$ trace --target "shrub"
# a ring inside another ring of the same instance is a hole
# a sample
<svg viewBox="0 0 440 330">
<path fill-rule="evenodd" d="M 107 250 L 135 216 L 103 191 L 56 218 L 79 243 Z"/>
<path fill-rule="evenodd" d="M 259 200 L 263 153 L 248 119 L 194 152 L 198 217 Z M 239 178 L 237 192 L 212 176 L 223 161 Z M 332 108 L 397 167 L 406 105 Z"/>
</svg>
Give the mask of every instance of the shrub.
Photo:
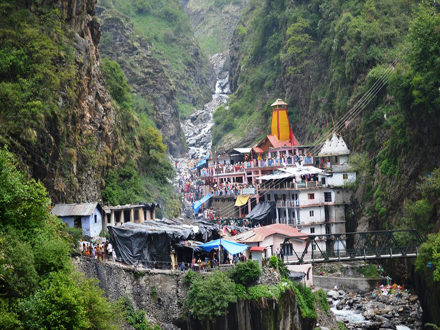
<svg viewBox="0 0 440 330">
<path fill-rule="evenodd" d="M 380 276 L 376 266 L 372 264 L 359 268 L 358 267 L 358 272 L 363 275 L 367 278 L 379 278 Z"/>
<path fill-rule="evenodd" d="M 326 293 L 322 290 L 319 290 L 313 293 L 313 294 L 315 298 L 315 302 L 322 311 L 328 315 L 330 311 L 330 307 L 328 301 Z"/>
<path fill-rule="evenodd" d="M 269 265 L 271 268 L 278 269 L 279 265 L 279 259 L 276 257 L 278 256 L 272 255 L 269 260 Z"/>
<path fill-rule="evenodd" d="M 253 260 L 249 260 L 246 262 L 236 264 L 235 268 L 231 269 L 229 273 L 230 278 L 234 280 L 235 283 L 240 284 L 247 286 L 252 283 L 258 280 L 261 275 L 261 270 L 257 262 Z"/>
<path fill-rule="evenodd" d="M 308 288 L 300 284 L 291 287 L 295 293 L 298 303 L 301 314 L 303 318 L 317 318 L 317 314 L 315 308 L 315 298 L 311 290 L 311 289 Z"/>
<path fill-rule="evenodd" d="M 215 271 L 211 276 L 208 276 L 204 279 L 198 276 L 194 278 L 187 296 L 186 307 L 195 319 L 204 320 L 208 319 L 212 320 L 216 317 L 226 314 L 229 303 L 236 302 L 237 298 L 235 294 L 235 285 L 225 273 Z"/>
<path fill-rule="evenodd" d="M 416 271 L 422 273 L 426 273 L 429 269 L 428 277 L 431 282 L 440 282 L 440 234 L 429 234 L 426 242 L 421 245 L 419 250 L 419 254 L 416 260 Z"/>
</svg>

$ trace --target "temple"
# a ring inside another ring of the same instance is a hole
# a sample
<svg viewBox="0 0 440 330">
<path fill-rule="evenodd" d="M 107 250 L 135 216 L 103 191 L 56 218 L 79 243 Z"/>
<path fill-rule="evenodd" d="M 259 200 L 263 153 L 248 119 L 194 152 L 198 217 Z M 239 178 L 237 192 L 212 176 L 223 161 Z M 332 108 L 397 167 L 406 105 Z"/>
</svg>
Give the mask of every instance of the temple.
<svg viewBox="0 0 440 330">
<path fill-rule="evenodd" d="M 275 224 L 285 224 L 296 228 L 305 234 L 317 235 L 319 237 L 311 248 L 325 251 L 329 243 L 323 235 L 345 234 L 345 206 L 351 202 L 346 185 L 356 181 L 356 174 L 349 165 L 350 152 L 342 136 L 334 132 L 331 137 L 324 142 L 320 148 L 301 145 L 294 135 L 288 118 L 287 104 L 279 98 L 272 105 L 271 133 L 253 146 L 235 148 L 226 154 L 214 156 L 194 165 L 195 176 L 200 177 L 200 183 L 196 188 L 200 197 L 205 196 L 204 204 L 199 206 L 195 215 L 226 224 L 235 223 L 239 225 L 260 226 Z M 282 247 L 274 246 L 272 251 Z M 285 255 L 289 255 L 289 251 L 285 250 Z M 343 245 L 337 248 L 343 250 Z"/>
</svg>

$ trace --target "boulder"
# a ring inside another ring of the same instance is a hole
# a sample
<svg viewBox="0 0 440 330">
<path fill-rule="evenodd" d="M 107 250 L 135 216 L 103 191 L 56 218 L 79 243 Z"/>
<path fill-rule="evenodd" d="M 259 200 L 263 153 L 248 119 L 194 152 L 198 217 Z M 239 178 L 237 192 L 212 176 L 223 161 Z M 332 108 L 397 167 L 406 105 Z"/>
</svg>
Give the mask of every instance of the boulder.
<svg viewBox="0 0 440 330">
<path fill-rule="evenodd" d="M 333 300 L 337 300 L 339 297 L 339 293 L 337 291 L 331 290 L 327 292 L 327 297 L 329 297 L 333 299 Z"/>
</svg>

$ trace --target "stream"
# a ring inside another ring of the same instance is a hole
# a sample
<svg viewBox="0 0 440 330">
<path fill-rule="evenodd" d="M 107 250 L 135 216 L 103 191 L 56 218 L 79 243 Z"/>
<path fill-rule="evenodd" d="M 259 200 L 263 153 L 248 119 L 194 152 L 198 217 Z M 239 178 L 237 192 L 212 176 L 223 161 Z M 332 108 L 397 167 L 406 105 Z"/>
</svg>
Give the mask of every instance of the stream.
<svg viewBox="0 0 440 330">
<path fill-rule="evenodd" d="M 413 295 L 408 291 L 404 289 L 395 288 L 392 286 L 381 286 L 372 292 L 358 293 L 347 293 L 342 290 L 326 290 L 331 310 L 335 316 L 337 321 L 343 322 L 348 329 L 398 329 L 396 330 L 422 329 L 422 310 L 419 302 L 417 296 Z"/>
</svg>

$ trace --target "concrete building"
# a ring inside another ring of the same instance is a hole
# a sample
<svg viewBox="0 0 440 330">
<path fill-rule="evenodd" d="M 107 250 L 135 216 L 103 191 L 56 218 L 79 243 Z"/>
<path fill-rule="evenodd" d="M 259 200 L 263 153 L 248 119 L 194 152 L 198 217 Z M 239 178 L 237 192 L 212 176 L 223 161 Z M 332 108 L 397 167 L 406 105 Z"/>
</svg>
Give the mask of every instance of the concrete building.
<svg viewBox="0 0 440 330">
<path fill-rule="evenodd" d="M 305 248 L 304 234 L 297 228 L 284 224 L 274 224 L 255 228 L 239 234 L 230 238 L 238 243 L 247 244 L 250 248 L 244 252 L 249 257 L 253 247 L 258 247 L 261 249 L 253 249 L 257 252 L 265 251 L 264 256 L 268 258 L 273 255 L 291 254 L 293 248 L 297 251 Z M 294 237 L 289 239 L 288 243 L 283 246 L 286 237 Z"/>
<path fill-rule="evenodd" d="M 51 213 L 59 217 L 67 226 L 72 227 L 81 228 L 83 235 L 86 235 L 92 237 L 98 236 L 101 232 L 103 228 L 102 225 L 102 208 L 100 204 L 96 202 L 92 203 L 70 204 L 56 204 L 52 210 Z"/>
<path fill-rule="evenodd" d="M 143 223 L 146 221 L 155 219 L 155 209 L 160 205 L 154 203 L 141 203 L 137 204 L 130 204 L 114 206 L 103 206 L 104 215 L 103 230 L 107 232 L 107 226 L 120 226 L 125 223 L 129 222 L 134 223 Z"/>
</svg>

